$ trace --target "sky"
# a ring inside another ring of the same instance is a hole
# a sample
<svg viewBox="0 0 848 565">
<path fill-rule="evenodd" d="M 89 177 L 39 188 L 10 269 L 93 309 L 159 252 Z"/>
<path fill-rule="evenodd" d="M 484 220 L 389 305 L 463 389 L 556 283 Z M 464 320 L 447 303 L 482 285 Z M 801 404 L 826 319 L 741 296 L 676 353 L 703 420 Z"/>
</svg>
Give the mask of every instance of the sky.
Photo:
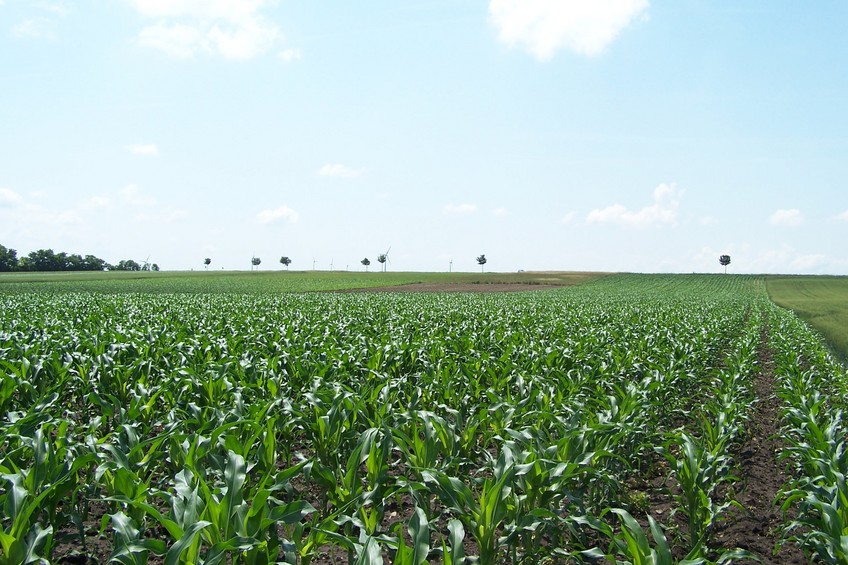
<svg viewBox="0 0 848 565">
<path fill-rule="evenodd" d="M 0 243 L 22 256 L 40 248 L 97 256 L 110 262 L 148 259 L 166 270 L 200 270 L 207 256 L 213 269 L 248 270 L 252 256 L 261 258 L 261 270 L 280 270 L 280 256 L 291 257 L 291 269 L 356 270 L 389 249 L 389 271 L 476 271 L 476 256 L 486 254 L 488 271 L 547 270 L 662 272 L 723 272 L 718 256 L 731 254 L 730 273 L 848 274 L 848 35 L 848 2 L 772 0 L 365 0 L 354 2 L 291 0 L 0 0 Z"/>
</svg>

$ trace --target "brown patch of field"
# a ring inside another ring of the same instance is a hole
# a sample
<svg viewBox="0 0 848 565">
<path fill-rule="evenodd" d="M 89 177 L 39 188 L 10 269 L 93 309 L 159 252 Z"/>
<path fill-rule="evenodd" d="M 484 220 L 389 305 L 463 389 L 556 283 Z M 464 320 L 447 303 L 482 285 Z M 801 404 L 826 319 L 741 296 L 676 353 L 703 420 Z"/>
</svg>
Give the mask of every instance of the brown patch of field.
<svg viewBox="0 0 848 565">
<path fill-rule="evenodd" d="M 479 293 L 532 291 L 558 288 L 563 285 L 552 285 L 517 283 L 415 283 L 404 285 L 350 289 L 338 291 L 345 293 L 378 292 L 427 293 Z"/>
</svg>

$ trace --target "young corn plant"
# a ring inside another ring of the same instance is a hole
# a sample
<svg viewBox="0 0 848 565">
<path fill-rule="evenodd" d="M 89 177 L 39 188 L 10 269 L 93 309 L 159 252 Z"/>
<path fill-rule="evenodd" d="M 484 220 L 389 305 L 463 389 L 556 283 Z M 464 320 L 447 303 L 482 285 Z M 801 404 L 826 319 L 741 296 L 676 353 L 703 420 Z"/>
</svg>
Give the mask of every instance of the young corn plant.
<svg viewBox="0 0 848 565">
<path fill-rule="evenodd" d="M 482 481 L 479 492 L 476 497 L 469 487 L 459 479 L 434 470 L 423 471 L 424 483 L 436 493 L 442 502 L 462 521 L 477 542 L 479 553 L 479 562 L 483 565 L 494 565 L 500 558 L 503 541 L 499 534 L 502 528 L 512 523 L 515 519 L 515 503 L 511 496 L 515 470 L 514 459 L 509 448 L 505 446 L 501 453 L 493 470 L 493 476 Z"/>
<path fill-rule="evenodd" d="M 732 502 L 717 503 L 713 499 L 717 486 L 723 482 L 733 480 L 730 470 L 730 456 L 722 450 L 711 451 L 698 440 L 683 431 L 677 439 L 658 449 L 671 465 L 681 492 L 679 496 L 680 507 L 687 519 L 690 552 L 687 557 L 694 558 L 706 556 L 709 529 Z M 675 451 L 679 451 L 680 455 L 675 455 Z"/>
</svg>

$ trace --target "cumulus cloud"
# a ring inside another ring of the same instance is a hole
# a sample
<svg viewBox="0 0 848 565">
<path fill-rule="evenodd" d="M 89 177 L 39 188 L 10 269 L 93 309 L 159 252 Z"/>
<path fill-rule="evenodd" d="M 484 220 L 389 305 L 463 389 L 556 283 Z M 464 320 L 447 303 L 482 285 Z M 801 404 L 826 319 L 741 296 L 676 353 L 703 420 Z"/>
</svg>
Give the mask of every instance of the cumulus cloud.
<svg viewBox="0 0 848 565">
<path fill-rule="evenodd" d="M 356 169 L 340 164 L 326 164 L 318 170 L 318 175 L 322 176 L 342 178 L 353 178 L 361 175 L 363 171 L 360 169 Z"/>
<path fill-rule="evenodd" d="M 263 15 L 262 10 L 271 2 L 263 0 L 130 0 L 137 11 L 144 16 L 157 19 L 155 23 L 142 29 L 137 39 L 140 45 L 160 50 L 173 57 L 188 59 L 199 53 L 216 53 L 227 59 L 242 60 L 253 58 L 270 50 L 282 40 L 283 35 L 279 27 Z"/>
<path fill-rule="evenodd" d="M 258 222 L 262 224 L 267 224 L 285 220 L 293 223 L 298 221 L 299 215 L 296 211 L 284 205 L 274 209 L 267 209 L 260 211 L 257 215 Z"/>
<path fill-rule="evenodd" d="M 586 218 L 586 223 L 605 223 L 616 224 L 628 227 L 641 228 L 677 224 L 677 214 L 682 193 L 672 182 L 671 184 L 660 184 L 654 191 L 654 203 L 635 211 L 631 210 L 620 204 L 615 204 L 605 208 L 592 210 Z"/>
<path fill-rule="evenodd" d="M 127 150 L 134 155 L 143 156 L 158 156 L 159 154 L 158 148 L 156 144 L 133 144 L 127 146 Z"/>
<path fill-rule="evenodd" d="M 634 20 L 646 13 L 649 4 L 647 0 L 489 0 L 489 18 L 498 31 L 499 40 L 511 47 L 519 46 L 540 60 L 548 60 L 560 49 L 569 49 L 579 54 L 590 56 L 599 54 Z"/>
<path fill-rule="evenodd" d="M 575 211 L 568 211 L 561 219 L 561 223 L 566 224 L 571 224 L 574 220 L 577 214 Z"/>
<path fill-rule="evenodd" d="M 447 214 L 468 214 L 476 212 L 477 206 L 473 204 L 466 203 L 455 205 L 451 203 L 443 207 L 443 212 Z"/>
<path fill-rule="evenodd" d="M 10 208 L 15 207 L 21 204 L 23 200 L 21 196 L 16 192 L 8 188 L 4 188 L 0 187 L 0 208 Z"/>
<path fill-rule="evenodd" d="M 848 222 L 848 210 L 847 210 L 836 216 L 836 220 L 844 221 Z"/>
<path fill-rule="evenodd" d="M 803 214 L 797 209 L 779 209 L 770 216 L 770 222 L 772 225 L 786 227 L 795 227 L 801 225 L 804 221 Z"/>
</svg>

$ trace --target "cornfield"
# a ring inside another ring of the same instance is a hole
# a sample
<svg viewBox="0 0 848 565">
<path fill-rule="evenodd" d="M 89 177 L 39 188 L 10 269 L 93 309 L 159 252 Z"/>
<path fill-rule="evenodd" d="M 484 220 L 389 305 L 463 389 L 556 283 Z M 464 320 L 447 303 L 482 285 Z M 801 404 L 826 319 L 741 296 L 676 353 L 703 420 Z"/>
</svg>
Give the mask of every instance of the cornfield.
<svg viewBox="0 0 848 565">
<path fill-rule="evenodd" d="M 831 563 L 848 563 L 848 499 L 844 415 L 846 374 L 814 333 L 790 313 L 771 304 L 757 277 L 661 276 L 620 275 L 569 289 L 508 294 L 156 293 L 76 292 L 18 289 L 0 294 L 0 507 L 0 564 L 114 562 L 130 565 L 317 563 L 382 564 L 707 563 L 756 558 L 750 550 L 719 544 L 715 532 L 743 508 L 734 496 L 740 477 L 737 453 L 748 435 L 762 348 L 771 349 L 785 445 L 780 460 L 791 476 L 774 504 L 786 513 L 777 546 L 797 544 L 808 557 Z"/>
</svg>

